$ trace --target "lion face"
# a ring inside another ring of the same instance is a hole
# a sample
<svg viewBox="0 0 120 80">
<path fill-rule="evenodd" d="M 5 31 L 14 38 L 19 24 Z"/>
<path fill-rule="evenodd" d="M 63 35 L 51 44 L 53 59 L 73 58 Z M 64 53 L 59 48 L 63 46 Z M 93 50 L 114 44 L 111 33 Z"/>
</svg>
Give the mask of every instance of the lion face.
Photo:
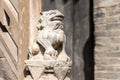
<svg viewBox="0 0 120 80">
<path fill-rule="evenodd" d="M 42 28 L 54 30 L 57 29 L 63 29 L 63 22 L 62 22 L 64 18 L 64 16 L 60 11 L 56 10 L 49 10 L 51 11 L 46 11 L 41 13 L 40 19 L 37 27 L 38 27 L 39 30 L 41 28 L 44 29 Z"/>
</svg>

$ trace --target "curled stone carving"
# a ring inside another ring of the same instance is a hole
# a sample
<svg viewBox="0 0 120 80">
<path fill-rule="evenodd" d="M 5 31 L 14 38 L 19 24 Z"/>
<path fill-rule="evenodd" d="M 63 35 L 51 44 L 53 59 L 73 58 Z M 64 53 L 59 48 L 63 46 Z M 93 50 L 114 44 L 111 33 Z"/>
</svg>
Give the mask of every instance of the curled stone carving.
<svg viewBox="0 0 120 80">
<path fill-rule="evenodd" d="M 26 77 L 25 80 L 71 80 L 65 75 L 70 71 L 72 62 L 70 58 L 67 55 L 65 51 L 65 47 L 66 37 L 63 30 L 64 26 L 63 22 L 64 16 L 60 11 L 56 10 L 51 10 L 49 11 L 45 11 L 41 13 L 39 21 L 36 27 L 38 31 L 37 32 L 36 37 L 33 43 L 30 47 L 29 50 L 29 59 L 27 60 L 25 60 L 26 65 L 27 65 L 29 70 L 31 74 L 31 75 Z"/>
</svg>

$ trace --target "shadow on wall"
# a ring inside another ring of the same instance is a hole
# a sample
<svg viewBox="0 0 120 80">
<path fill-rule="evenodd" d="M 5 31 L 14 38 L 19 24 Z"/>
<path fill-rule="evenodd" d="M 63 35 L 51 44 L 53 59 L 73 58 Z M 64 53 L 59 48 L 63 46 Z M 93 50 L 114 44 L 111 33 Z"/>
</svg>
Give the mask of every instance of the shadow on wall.
<svg viewBox="0 0 120 80">
<path fill-rule="evenodd" d="M 2 25 L 1 21 L 0 23 L 0 27 L 3 32 L 8 32 L 4 25 Z"/>
<path fill-rule="evenodd" d="M 83 52 L 84 60 L 84 68 L 85 76 L 85 80 L 94 80 L 94 62 L 95 64 L 94 57 L 94 45 L 95 47 L 94 42 L 95 42 L 94 35 L 94 22 L 93 18 L 94 20 L 93 13 L 93 7 L 94 3 L 93 5 L 93 0 L 92 0 L 90 1 L 89 2 L 89 18 L 90 26 L 89 24 L 90 30 L 90 34 L 89 32 L 90 35 L 86 43 L 85 44 Z"/>
</svg>

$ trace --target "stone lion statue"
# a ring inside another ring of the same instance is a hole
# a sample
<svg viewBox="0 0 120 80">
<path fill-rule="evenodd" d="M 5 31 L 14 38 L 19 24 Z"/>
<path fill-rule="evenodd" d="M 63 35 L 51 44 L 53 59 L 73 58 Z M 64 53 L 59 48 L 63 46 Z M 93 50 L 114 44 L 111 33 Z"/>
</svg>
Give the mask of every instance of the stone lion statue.
<svg viewBox="0 0 120 80">
<path fill-rule="evenodd" d="M 44 71 L 49 72 L 50 70 L 54 70 L 51 72 L 54 72 L 59 80 L 64 80 L 67 73 L 71 66 L 72 61 L 71 60 L 67 55 L 65 51 L 65 47 L 66 37 L 63 30 L 64 29 L 64 25 L 62 21 L 63 21 L 64 17 L 64 16 L 60 11 L 56 10 L 52 10 L 48 11 L 45 11 L 41 13 L 39 21 L 36 27 L 38 31 L 37 32 L 36 37 L 30 49 L 29 48 L 29 52 L 30 60 L 38 60 L 38 59 L 42 61 L 49 61 L 50 63 L 49 65 L 47 62 L 47 64 L 44 62 L 43 64 L 45 67 L 43 71 L 44 73 Z M 63 72 L 64 71 L 66 73 L 64 74 L 59 74 Z M 62 70 L 57 70 L 60 69 Z M 64 66 L 64 69 L 63 68 Z"/>
</svg>

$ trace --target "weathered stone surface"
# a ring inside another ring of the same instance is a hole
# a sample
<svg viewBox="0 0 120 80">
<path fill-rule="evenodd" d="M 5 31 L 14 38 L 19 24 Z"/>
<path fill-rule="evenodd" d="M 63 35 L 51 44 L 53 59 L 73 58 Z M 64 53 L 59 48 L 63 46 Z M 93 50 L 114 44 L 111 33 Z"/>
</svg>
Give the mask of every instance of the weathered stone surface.
<svg viewBox="0 0 120 80">
<path fill-rule="evenodd" d="M 102 73 L 95 73 L 97 78 L 104 78 L 104 80 L 107 79 L 119 79 L 120 77 L 120 75 L 119 77 L 120 73 L 112 72 L 107 72 L 109 73 L 105 72 L 100 72 Z"/>
<path fill-rule="evenodd" d="M 14 73 L 17 75 L 17 67 L 13 60 L 14 59 L 10 59 L 13 57 L 10 56 L 10 52 L 8 48 L 7 48 L 5 43 L 4 43 L 2 39 L 0 39 L 0 46 L 1 44 L 0 48 L 3 54 L 7 60 L 9 65 L 10 65 Z"/>
<path fill-rule="evenodd" d="M 115 37 L 119 36 L 120 31 L 118 30 L 110 30 L 112 31 L 105 30 L 107 31 L 103 30 L 105 31 L 95 31 L 95 36 L 102 37 L 114 37 L 117 36 Z"/>
<path fill-rule="evenodd" d="M 41 12 L 41 15 L 37 26 L 36 27 L 37 31 L 36 32 L 37 34 L 34 39 L 32 45 L 29 46 L 29 59 L 27 60 L 25 60 L 25 62 L 28 67 L 31 74 L 33 80 L 45 80 L 52 79 L 52 77 L 54 75 L 53 80 L 65 80 L 67 74 L 71 68 L 72 61 L 71 60 L 67 55 L 65 51 L 65 47 L 66 37 L 63 30 L 64 26 L 63 22 L 64 16 L 62 13 L 57 10 L 51 10 L 49 11 Z M 48 75 L 45 77 L 43 77 L 43 75 Z M 53 75 L 51 76 L 49 75 Z"/>
<path fill-rule="evenodd" d="M 15 74 L 12 70 L 8 62 L 5 58 L 0 58 L 0 78 L 4 80 L 17 80 L 17 76 Z"/>
<path fill-rule="evenodd" d="M 94 6 L 95 4 L 94 8 L 103 7 L 107 7 L 119 4 L 120 2 L 119 0 L 104 0 L 106 1 L 100 0 L 94 0 Z"/>
<path fill-rule="evenodd" d="M 102 65 L 97 65 L 95 66 L 95 70 L 97 70 L 99 72 L 103 72 L 101 71 L 108 72 L 116 72 L 120 71 L 120 66 L 118 65 L 106 65 L 108 66 Z"/>
<path fill-rule="evenodd" d="M 4 78 L 2 79 L 5 80 L 18 80 L 17 76 L 18 70 L 17 70 L 18 54 L 17 46 L 18 42 L 18 13 L 15 8 L 15 5 L 12 4 L 10 0 L 0 0 L 0 62 L 2 62 L 2 64 L 0 64 L 0 66 L 3 66 L 3 68 L 1 68 L 0 70 L 2 69 L 1 74 L 3 73 L 3 77 L 1 77 L 0 79 Z"/>
<path fill-rule="evenodd" d="M 120 60 L 119 58 L 113 57 L 98 57 L 100 58 L 97 57 L 95 58 L 96 62 L 96 66 L 97 64 L 106 65 L 115 65 L 119 64 Z"/>
<path fill-rule="evenodd" d="M 47 75 L 44 74 L 44 76 L 43 74 L 39 80 L 58 80 L 55 76 L 51 74 Z M 28 76 L 23 80 L 34 80 L 30 77 L 32 76 Z M 70 80 L 67 76 L 64 80 Z"/>
<path fill-rule="evenodd" d="M 14 5 L 16 10 L 18 11 L 18 0 L 10 0 L 13 5 Z"/>
<path fill-rule="evenodd" d="M 104 18 L 106 16 L 105 12 L 106 14 L 106 9 L 104 8 L 96 8 L 94 14 L 94 18 L 102 18 L 100 17 Z"/>
<path fill-rule="evenodd" d="M 18 56 L 17 52 L 18 50 L 16 45 L 12 39 L 10 34 L 9 36 L 9 32 L 7 32 L 5 33 L 2 29 L 6 27 L 2 25 L 0 25 L 1 26 L 0 31 L 0 35 L 1 39 L 0 40 L 7 49 L 8 47 L 9 53 L 9 57 L 10 55 L 12 59 L 13 57 L 14 62 L 17 62 L 18 61 L 18 57 L 17 54 Z M 11 48 L 11 46 L 12 46 L 12 47 Z"/>
<path fill-rule="evenodd" d="M 115 6 L 111 6 L 105 9 L 107 9 L 107 11 L 106 11 L 108 16 L 115 16 L 120 15 L 120 7 L 117 5 L 113 5 Z"/>
<path fill-rule="evenodd" d="M 106 19 L 104 18 L 95 18 L 94 20 L 95 24 L 105 24 L 106 23 Z"/>
<path fill-rule="evenodd" d="M 108 57 L 112 57 L 113 59 L 113 57 L 117 58 L 118 57 L 119 59 L 120 55 L 120 51 L 109 51 L 108 53 L 108 49 L 107 51 L 103 51 L 99 52 L 101 51 L 98 52 L 96 51 L 95 57 L 99 58 L 103 58 L 107 56 Z"/>
<path fill-rule="evenodd" d="M 111 17 L 108 17 L 106 22 L 108 23 L 106 24 L 112 24 L 110 23 L 115 24 L 119 23 L 119 17 L 113 17 L 115 16 Z"/>
<path fill-rule="evenodd" d="M 26 54 L 28 50 L 27 51 L 28 47 L 29 40 L 29 34 L 32 35 L 29 32 L 30 28 L 31 30 L 31 26 L 34 27 L 38 23 L 30 23 L 30 22 L 34 21 L 39 18 L 39 14 L 41 9 L 41 0 L 24 0 L 26 1 L 20 0 L 0 0 L 0 40 L 3 39 L 3 42 L 0 41 L 0 52 L 0 57 L 5 57 L 5 60 L 6 58 L 8 62 L 5 62 L 4 65 L 6 64 L 8 67 L 5 68 L 9 74 L 12 74 L 9 76 L 13 77 L 12 80 L 23 80 L 23 79 L 26 74 L 25 70 L 24 72 L 25 66 L 24 61 L 27 57 L 28 54 Z M 14 78 L 13 75 L 16 75 L 17 77 L 18 78 Z M 2 45 L 1 44 L 2 43 L 4 43 L 4 46 Z M 4 54 L 6 55 L 2 55 L 2 53 Z M 7 79 L 5 80 L 9 80 L 11 79 Z M 2 28 L 2 33 L 1 31 Z M 2 51 L 1 49 L 2 46 Z M 12 67 L 12 71 L 11 69 Z M 10 72 L 11 71 L 13 72 Z M 15 72 L 17 73 L 14 73 Z"/>
<path fill-rule="evenodd" d="M 120 18 L 119 20 L 120 13 L 120 9 L 119 4 L 120 6 L 120 1 L 116 0 L 104 0 L 106 1 L 100 0 L 94 0 L 95 2 L 95 4 L 94 9 L 95 7 L 94 15 L 99 17 L 94 17 L 95 19 L 95 33 L 94 31 L 95 37 L 95 50 L 94 48 L 95 56 L 95 80 L 118 80 L 120 79 L 119 74 L 120 70 L 119 68 L 120 64 L 119 66 L 120 58 L 119 60 L 120 52 L 120 40 L 119 42 L 120 34 Z"/>
</svg>

